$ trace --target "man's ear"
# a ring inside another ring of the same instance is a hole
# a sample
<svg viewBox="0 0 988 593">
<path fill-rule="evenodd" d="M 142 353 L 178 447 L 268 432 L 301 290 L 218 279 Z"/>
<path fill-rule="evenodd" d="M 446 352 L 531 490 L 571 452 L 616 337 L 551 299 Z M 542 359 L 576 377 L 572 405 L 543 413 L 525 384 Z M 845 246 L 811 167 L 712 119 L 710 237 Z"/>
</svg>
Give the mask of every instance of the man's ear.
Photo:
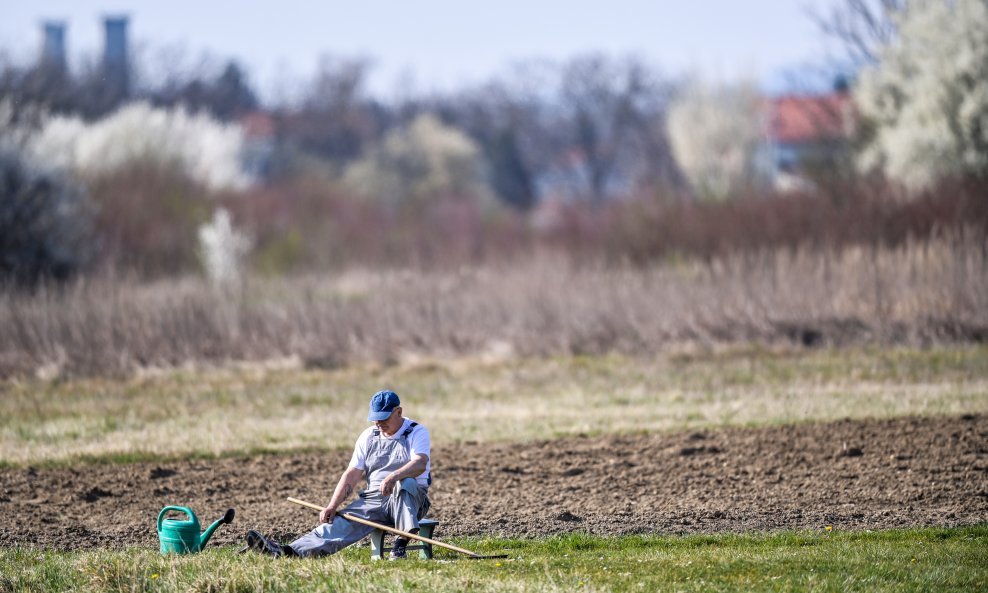
<svg viewBox="0 0 988 593">
<path fill-rule="evenodd" d="M 403 407 L 399 406 L 395 408 L 395 410 L 400 418 L 402 415 L 402 408 Z"/>
</svg>

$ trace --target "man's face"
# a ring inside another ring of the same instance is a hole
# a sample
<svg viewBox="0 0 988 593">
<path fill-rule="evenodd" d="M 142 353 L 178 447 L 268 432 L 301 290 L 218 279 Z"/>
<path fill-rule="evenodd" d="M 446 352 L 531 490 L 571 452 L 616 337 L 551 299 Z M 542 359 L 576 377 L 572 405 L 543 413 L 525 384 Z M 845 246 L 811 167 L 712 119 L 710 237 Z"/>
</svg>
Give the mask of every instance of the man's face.
<svg viewBox="0 0 988 593">
<path fill-rule="evenodd" d="M 386 420 L 374 421 L 374 425 L 379 429 L 387 436 L 390 436 L 397 432 L 403 423 L 402 408 L 399 406 L 393 410 L 391 414 Z"/>
</svg>

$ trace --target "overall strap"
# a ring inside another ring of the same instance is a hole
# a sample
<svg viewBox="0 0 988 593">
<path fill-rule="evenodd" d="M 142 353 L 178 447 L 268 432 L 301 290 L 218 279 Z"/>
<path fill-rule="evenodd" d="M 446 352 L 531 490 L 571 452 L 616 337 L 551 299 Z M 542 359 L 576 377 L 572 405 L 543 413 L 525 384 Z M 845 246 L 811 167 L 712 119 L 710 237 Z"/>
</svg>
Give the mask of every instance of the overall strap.
<svg viewBox="0 0 988 593">
<path fill-rule="evenodd" d="M 405 439 L 406 448 L 408 448 L 410 453 L 410 446 L 407 440 L 410 435 L 416 426 L 418 426 L 418 422 L 412 421 L 407 429 L 403 432 L 401 436 Z M 432 482 L 431 471 L 427 477 L 427 483 L 431 486 Z"/>
</svg>

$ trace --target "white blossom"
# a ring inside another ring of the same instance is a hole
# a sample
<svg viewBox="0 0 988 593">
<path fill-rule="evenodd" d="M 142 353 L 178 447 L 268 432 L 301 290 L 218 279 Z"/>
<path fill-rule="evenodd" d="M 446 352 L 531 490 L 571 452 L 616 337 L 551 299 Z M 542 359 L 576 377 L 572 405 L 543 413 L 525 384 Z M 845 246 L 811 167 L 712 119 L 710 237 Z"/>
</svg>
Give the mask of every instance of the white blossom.
<svg viewBox="0 0 988 593">
<path fill-rule="evenodd" d="M 860 156 L 859 165 L 865 170 L 877 168 L 912 188 L 927 187 L 943 177 L 988 174 L 988 19 L 988 0 L 925 0 L 910 3 L 894 16 L 899 33 L 889 44 L 879 50 L 877 63 L 862 72 L 854 97 L 862 115 L 874 125 L 874 137 Z"/>
<path fill-rule="evenodd" d="M 445 125 L 432 114 L 419 115 L 407 128 L 394 130 L 386 136 L 381 144 L 347 169 L 344 181 L 356 190 L 391 204 L 397 204 L 409 199 L 425 199 L 443 194 L 463 194 L 475 196 L 487 196 L 489 192 L 483 182 L 479 152 L 475 143 L 459 130 Z"/>
<path fill-rule="evenodd" d="M 242 168 L 240 159 L 243 143 L 243 132 L 239 125 L 218 122 L 205 113 L 190 114 L 184 108 L 166 109 L 153 108 L 145 102 L 127 104 L 103 119 L 89 124 L 76 117 L 59 116 L 49 119 L 29 143 L 30 150 L 43 161 L 80 172 L 96 174 L 112 171 L 133 162 L 145 160 L 160 163 L 177 163 L 191 177 L 214 189 L 242 189 L 252 182 Z"/>
<path fill-rule="evenodd" d="M 723 199 L 735 188 L 752 180 L 757 168 L 760 147 L 764 138 L 762 117 L 756 85 L 748 81 L 735 85 L 711 86 L 696 78 L 685 85 L 670 106 L 668 116 L 668 132 L 673 155 L 694 191 L 703 198 Z"/>
<path fill-rule="evenodd" d="M 247 234 L 234 228 L 228 211 L 222 207 L 215 211 L 211 222 L 200 226 L 198 231 L 200 256 L 206 276 L 216 285 L 227 285 L 239 280 L 242 275 L 244 260 L 251 248 L 253 242 Z"/>
</svg>

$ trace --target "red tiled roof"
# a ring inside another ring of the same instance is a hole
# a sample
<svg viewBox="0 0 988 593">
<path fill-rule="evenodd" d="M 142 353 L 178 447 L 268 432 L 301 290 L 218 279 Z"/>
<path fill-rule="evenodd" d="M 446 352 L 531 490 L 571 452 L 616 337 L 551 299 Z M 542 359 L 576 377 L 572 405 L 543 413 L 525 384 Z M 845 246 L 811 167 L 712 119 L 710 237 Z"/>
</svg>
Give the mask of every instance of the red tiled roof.
<svg viewBox="0 0 988 593">
<path fill-rule="evenodd" d="M 275 131 L 275 127 L 273 119 L 266 113 L 259 111 L 253 111 L 241 117 L 239 121 L 247 138 L 267 138 L 273 136 Z"/>
<path fill-rule="evenodd" d="M 830 95 L 812 96 L 786 96 L 770 99 L 768 103 L 769 110 L 768 133 L 771 140 L 786 143 L 810 142 L 846 138 L 853 133 L 854 115 L 850 97 L 847 93 L 835 93 Z"/>
</svg>

